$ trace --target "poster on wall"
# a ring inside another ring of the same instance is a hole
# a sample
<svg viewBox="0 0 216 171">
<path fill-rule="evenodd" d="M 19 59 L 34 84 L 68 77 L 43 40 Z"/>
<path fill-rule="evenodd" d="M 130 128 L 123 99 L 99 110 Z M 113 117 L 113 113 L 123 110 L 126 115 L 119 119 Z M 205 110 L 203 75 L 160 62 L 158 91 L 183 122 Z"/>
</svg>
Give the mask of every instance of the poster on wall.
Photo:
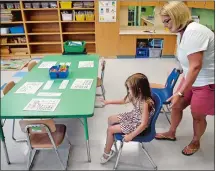
<svg viewBox="0 0 216 171">
<path fill-rule="evenodd" d="M 99 0 L 99 22 L 116 22 L 116 4 L 117 6 L 116 2 L 117 4 L 116 0 Z"/>
</svg>

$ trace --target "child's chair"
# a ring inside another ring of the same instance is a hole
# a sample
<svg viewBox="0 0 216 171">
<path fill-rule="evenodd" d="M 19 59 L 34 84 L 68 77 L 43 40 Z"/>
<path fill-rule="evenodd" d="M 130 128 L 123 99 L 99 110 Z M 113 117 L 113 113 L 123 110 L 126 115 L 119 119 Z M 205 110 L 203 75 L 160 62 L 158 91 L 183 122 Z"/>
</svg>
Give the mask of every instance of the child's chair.
<svg viewBox="0 0 216 171">
<path fill-rule="evenodd" d="M 142 149 L 147 156 L 149 160 L 153 166 L 156 171 L 157 169 L 157 167 L 146 150 L 144 146 L 144 142 L 151 142 L 154 138 L 156 134 L 155 126 L 156 122 L 157 119 L 163 104 L 160 98 L 156 93 L 152 93 L 152 96 L 154 100 L 155 104 L 155 112 L 152 118 L 149 126 L 146 130 L 144 135 L 139 135 L 132 140 L 134 142 L 139 142 L 142 148 Z M 118 151 L 118 154 L 116 162 L 114 166 L 114 170 L 116 170 L 118 165 L 121 154 L 123 147 L 124 142 L 123 135 L 125 134 L 121 133 L 116 133 L 118 134 L 114 134 L 115 140 L 116 141 L 120 141 L 120 147 Z"/>
<path fill-rule="evenodd" d="M 28 66 L 28 68 L 29 73 L 36 64 L 37 66 L 37 62 L 35 61 L 31 61 L 30 63 L 29 61 L 27 68 Z"/>
<path fill-rule="evenodd" d="M 67 135 L 66 130 L 66 126 L 62 124 L 55 124 L 53 120 L 52 119 L 48 119 L 44 120 L 40 119 L 42 120 L 20 120 L 20 126 L 23 132 L 26 133 L 28 146 L 29 146 L 29 153 L 27 167 L 29 170 L 34 159 L 34 155 L 32 158 L 32 151 L 35 150 L 37 151 L 34 154 L 38 151 L 36 150 L 41 150 L 54 149 L 63 169 L 66 170 L 67 168 L 68 162 L 65 167 L 59 155 L 58 148 L 62 143 L 66 134 L 67 140 L 71 149 L 71 144 Z M 69 153 L 68 156 L 67 163 L 69 158 L 69 157 Z M 70 148 L 69 150 L 70 153 Z"/>
<path fill-rule="evenodd" d="M 165 115 L 169 123 L 170 123 L 170 122 L 169 118 L 167 114 L 170 113 L 169 107 L 167 106 L 171 103 L 166 101 L 168 100 L 167 99 L 171 97 L 173 95 L 173 91 L 176 84 L 181 73 L 182 72 L 178 69 L 174 68 L 168 77 L 166 82 L 165 86 L 157 84 L 150 84 L 152 92 L 157 93 L 160 97 L 162 101 L 162 103 L 166 106 L 167 110 L 167 112 L 164 107 L 164 105 L 162 108 L 163 112 Z"/>
<path fill-rule="evenodd" d="M 103 97 L 105 101 L 105 90 L 103 82 L 104 81 L 104 77 L 105 69 L 106 62 L 102 57 L 101 62 L 101 77 L 99 78 L 98 76 L 97 81 L 97 87 L 101 87 L 101 92 L 103 93 L 99 94 L 95 94 L 98 96 L 103 96 Z"/>
</svg>

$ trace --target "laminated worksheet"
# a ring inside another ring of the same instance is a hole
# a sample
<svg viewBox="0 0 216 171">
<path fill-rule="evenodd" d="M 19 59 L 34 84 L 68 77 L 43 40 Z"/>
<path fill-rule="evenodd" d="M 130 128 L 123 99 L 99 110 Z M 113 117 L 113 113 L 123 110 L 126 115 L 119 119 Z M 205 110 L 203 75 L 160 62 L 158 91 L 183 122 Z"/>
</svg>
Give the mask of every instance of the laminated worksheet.
<svg viewBox="0 0 216 171">
<path fill-rule="evenodd" d="M 78 67 L 79 68 L 85 68 L 94 67 L 94 61 L 80 61 Z"/>
<path fill-rule="evenodd" d="M 23 84 L 15 93 L 31 94 L 35 94 L 38 90 L 39 88 L 40 90 L 40 88 L 43 84 L 43 82 L 27 82 Z"/>
<path fill-rule="evenodd" d="M 76 79 L 73 83 L 71 87 L 71 89 L 90 89 L 93 82 L 93 79 Z"/>
<path fill-rule="evenodd" d="M 23 110 L 38 111 L 55 111 L 56 108 L 60 101 L 60 99 L 32 99 Z"/>
<path fill-rule="evenodd" d="M 56 65 L 57 62 L 55 61 L 48 61 L 46 62 L 42 62 L 39 66 L 38 68 L 50 68 L 55 65 Z"/>
</svg>

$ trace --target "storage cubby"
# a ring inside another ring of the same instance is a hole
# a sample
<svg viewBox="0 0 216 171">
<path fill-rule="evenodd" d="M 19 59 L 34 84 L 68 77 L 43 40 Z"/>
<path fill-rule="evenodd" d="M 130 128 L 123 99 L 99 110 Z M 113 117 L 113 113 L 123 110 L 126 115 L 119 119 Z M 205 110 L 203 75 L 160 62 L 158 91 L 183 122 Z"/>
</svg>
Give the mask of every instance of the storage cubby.
<svg viewBox="0 0 216 171">
<path fill-rule="evenodd" d="M 63 34 L 65 32 L 95 32 L 95 23 L 62 23 L 62 30 Z"/>
<path fill-rule="evenodd" d="M 37 23 L 30 23 L 26 24 L 27 28 L 27 32 L 30 33 L 60 33 L 59 23 L 39 23 L 41 24 Z"/>
<path fill-rule="evenodd" d="M 52 43 L 56 42 L 61 43 L 61 41 L 60 34 L 58 35 L 51 35 L 53 36 L 49 35 L 30 35 L 28 36 L 29 40 L 29 44 L 34 43 L 41 43 L 52 42 Z"/>
<path fill-rule="evenodd" d="M 52 53 L 50 54 L 55 53 L 61 53 L 61 44 L 57 45 L 30 45 L 30 50 L 31 54 L 35 55 L 38 54 L 47 54 Z"/>
<path fill-rule="evenodd" d="M 58 21 L 59 19 L 58 15 L 58 11 L 56 10 L 41 10 L 37 9 L 39 10 L 25 10 L 25 21 L 27 22 L 42 21 Z"/>
<path fill-rule="evenodd" d="M 95 34 L 64 34 L 63 37 L 63 41 L 71 40 L 78 41 L 86 41 L 87 43 L 90 42 L 95 42 Z"/>
<path fill-rule="evenodd" d="M 95 44 L 93 43 L 87 43 L 86 46 L 86 51 L 89 53 L 95 53 L 96 49 Z"/>
</svg>

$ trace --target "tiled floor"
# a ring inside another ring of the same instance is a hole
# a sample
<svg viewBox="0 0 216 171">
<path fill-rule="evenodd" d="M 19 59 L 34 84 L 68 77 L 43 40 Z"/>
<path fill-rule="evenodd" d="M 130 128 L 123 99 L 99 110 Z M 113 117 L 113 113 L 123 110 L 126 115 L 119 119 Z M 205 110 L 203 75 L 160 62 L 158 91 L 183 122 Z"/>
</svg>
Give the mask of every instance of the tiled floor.
<svg viewBox="0 0 216 171">
<path fill-rule="evenodd" d="M 192 156 L 188 157 L 181 154 L 181 150 L 190 142 L 193 134 L 192 129 L 192 119 L 189 108 L 184 111 L 184 116 L 177 132 L 177 137 L 178 141 L 174 142 L 169 142 L 153 140 L 152 142 L 146 145 L 147 150 L 157 165 L 159 170 L 214 170 L 214 117 L 207 117 L 208 125 L 206 132 L 201 141 L 201 150 Z M 68 170 L 112 170 L 116 158 L 113 158 L 111 161 L 104 165 L 100 165 L 100 158 L 102 154 L 105 142 L 107 125 L 107 118 L 111 115 L 130 110 L 131 106 L 127 105 L 119 106 L 112 105 L 101 109 L 95 109 L 94 117 L 89 119 L 89 129 L 91 153 L 92 162 L 88 164 L 87 160 L 86 149 L 83 128 L 77 119 L 62 119 L 56 120 L 56 122 L 66 124 L 70 140 L 72 144 L 72 149 L 70 154 Z M 107 99 L 118 99 L 125 96 L 125 90 L 124 83 L 127 77 L 136 72 L 141 72 L 146 74 L 149 78 L 150 82 L 165 83 L 167 77 L 169 73 L 176 64 L 174 59 L 107 59 L 104 84 L 105 86 Z M 3 151 L 1 154 L 1 170 L 26 170 L 27 155 L 25 157 L 26 143 L 16 143 L 11 139 L 12 121 L 8 119 L 4 127 L 9 154 L 12 164 L 7 166 Z M 140 147 L 135 143 L 128 143 L 124 146 L 119 168 L 117 169 L 126 170 L 150 170 L 152 167 L 147 158 L 142 152 Z M 51 170 L 57 170 L 61 169 L 61 165 L 59 163 L 54 151 L 41 151 L 38 155 L 34 163 L 33 170 L 42 170 L 46 169 Z M 163 131 L 167 130 L 169 126 L 165 117 L 162 113 L 157 120 L 156 129 L 159 131 Z M 16 73 L 14 72 L 1 72 L 1 85 L 12 80 L 18 81 L 21 79 L 12 76 Z M 66 159 L 68 146 L 66 144 L 62 146 L 60 153 L 64 160 Z M 25 136 L 20 130 L 17 121 L 16 128 L 16 136 L 21 138 Z M 26 71 L 26 68 L 22 70 Z"/>
</svg>

